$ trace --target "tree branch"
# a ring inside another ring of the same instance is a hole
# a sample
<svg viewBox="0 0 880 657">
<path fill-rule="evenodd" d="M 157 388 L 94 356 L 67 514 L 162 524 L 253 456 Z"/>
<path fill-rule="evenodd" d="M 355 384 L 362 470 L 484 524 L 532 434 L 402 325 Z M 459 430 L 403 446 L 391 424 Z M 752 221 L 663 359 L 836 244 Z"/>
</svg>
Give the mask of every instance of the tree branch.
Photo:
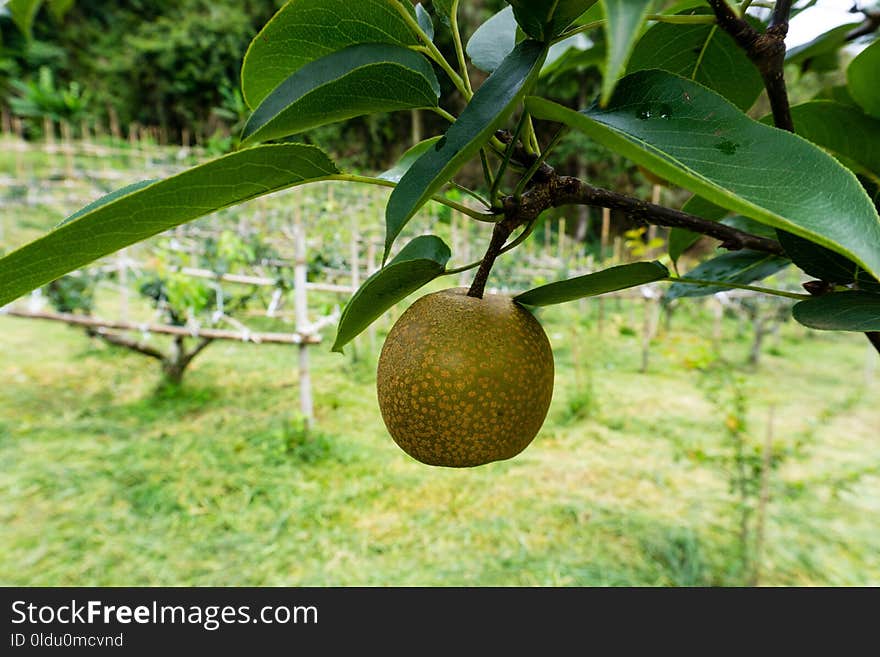
<svg viewBox="0 0 880 657">
<path fill-rule="evenodd" d="M 87 328 L 86 333 L 91 337 L 97 337 L 110 344 L 128 349 L 149 357 L 162 361 L 166 360 L 166 355 L 160 351 L 139 341 L 133 340 L 109 331 L 103 328 Z"/>
<path fill-rule="evenodd" d="M 180 365 L 181 369 L 185 369 L 191 362 L 200 353 L 209 345 L 213 342 L 213 338 L 202 338 L 196 346 L 182 357 L 180 361 Z"/>
<path fill-rule="evenodd" d="M 880 12 L 868 12 L 864 12 L 865 20 L 863 24 L 850 32 L 846 36 L 846 42 L 850 42 L 860 38 L 871 34 L 880 28 Z"/>
<path fill-rule="evenodd" d="M 777 0 L 773 12 L 769 27 L 773 29 L 784 25 L 786 33 L 787 31 L 793 4 L 793 0 Z"/>
<path fill-rule="evenodd" d="M 512 197 L 505 198 L 505 213 L 507 217 L 516 216 L 517 221 L 507 223 L 514 223 L 514 228 L 535 218 L 548 208 L 569 205 L 584 205 L 606 208 L 623 212 L 628 216 L 642 223 L 668 227 L 682 228 L 720 240 L 723 247 L 731 250 L 748 249 L 779 255 L 784 253 L 780 244 L 773 240 L 753 235 L 735 228 L 681 211 L 658 205 L 606 189 L 595 187 L 576 178 L 555 176 L 548 181 L 535 186 L 524 195 L 518 206 Z"/>
<path fill-rule="evenodd" d="M 766 32 L 762 33 L 753 27 L 745 19 L 738 16 L 725 0 L 708 0 L 720 27 L 732 37 L 755 65 L 762 77 L 769 98 L 776 127 L 794 133 L 794 128 L 784 75 L 784 61 L 786 49 L 784 40 L 787 34 L 792 2 L 788 0 L 779 0 L 776 5 L 771 23 Z"/>
</svg>

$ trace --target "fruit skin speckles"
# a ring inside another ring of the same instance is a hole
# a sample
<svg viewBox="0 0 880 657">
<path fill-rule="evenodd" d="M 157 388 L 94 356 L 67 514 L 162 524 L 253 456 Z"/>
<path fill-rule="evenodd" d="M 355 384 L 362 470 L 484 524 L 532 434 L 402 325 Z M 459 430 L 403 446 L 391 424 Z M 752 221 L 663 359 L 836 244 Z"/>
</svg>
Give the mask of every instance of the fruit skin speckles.
<svg viewBox="0 0 880 657">
<path fill-rule="evenodd" d="M 377 392 L 381 413 L 392 438 L 409 455 L 425 464 L 452 467 L 471 467 L 514 457 L 529 445 L 543 425 L 552 397 L 554 377 L 553 355 L 546 334 L 531 313 L 505 296 L 487 294 L 481 299 L 468 297 L 465 288 L 455 288 L 423 296 L 408 309 L 389 332 L 380 356 L 377 375 Z"/>
</svg>

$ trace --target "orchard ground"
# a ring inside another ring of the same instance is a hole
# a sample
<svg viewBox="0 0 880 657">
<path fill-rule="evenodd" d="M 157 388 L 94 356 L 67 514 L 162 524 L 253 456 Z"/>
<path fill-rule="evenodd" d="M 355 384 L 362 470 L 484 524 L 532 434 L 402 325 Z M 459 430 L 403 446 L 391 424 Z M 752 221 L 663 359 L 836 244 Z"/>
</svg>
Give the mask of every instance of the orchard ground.
<svg viewBox="0 0 880 657">
<path fill-rule="evenodd" d="M 607 300 L 601 333 L 598 326 L 599 300 L 547 308 L 539 314 L 554 347 L 557 371 L 555 396 L 544 428 L 529 448 L 513 460 L 464 471 L 419 465 L 396 447 L 384 428 L 375 397 L 375 355 L 365 334 L 345 356 L 329 353 L 332 332 L 311 352 L 317 423 L 307 434 L 299 421 L 295 347 L 214 343 L 193 365 L 182 388 L 156 393 L 159 372 L 154 362 L 91 340 L 80 329 L 0 316 L 0 522 L 0 585 L 703 585 L 747 583 L 740 542 L 741 507 L 730 484 L 732 426 L 754 451 L 765 445 L 772 411 L 771 441 L 785 458 L 767 475 L 765 501 L 750 509 L 752 520 L 765 513 L 758 583 L 769 585 L 880 585 L 880 442 L 879 375 L 872 373 L 864 335 L 814 333 L 789 322 L 766 344 L 759 369 L 746 367 L 751 335 L 726 317 L 720 350 L 712 343 L 712 315 L 700 301 L 684 302 L 654 342 L 648 372 L 640 374 L 642 302 Z M 58 220 L 45 208 L 7 206 L 1 212 L 7 243 L 19 243 Z M 713 386 L 729 401 L 738 390 L 744 405 L 709 400 Z M 390 323 L 378 323 L 377 348 Z M 114 311 L 106 294 L 99 310 Z"/>
<path fill-rule="evenodd" d="M 360 362 L 314 348 L 317 430 L 304 437 L 296 420 L 295 349 L 222 343 L 208 350 L 176 394 L 154 395 L 156 368 L 144 359 L 94 344 L 73 328 L 2 318 L 4 385 L 0 394 L 0 553 L 0 582 L 7 585 L 684 585 L 738 583 L 737 529 L 732 497 L 722 472 L 691 455 L 723 448 L 725 420 L 705 398 L 695 366 L 711 358 L 711 344 L 694 329 L 711 320 L 683 312 L 647 374 L 639 374 L 639 337 L 614 333 L 598 339 L 589 320 L 578 322 L 576 305 L 544 313 L 558 368 L 556 395 L 545 427 L 531 446 L 514 460 L 471 470 L 435 469 L 416 463 L 397 448 L 383 428 L 374 393 L 374 355 L 362 354 Z M 788 445 L 803 439 L 802 458 L 785 463 L 772 477 L 761 582 L 767 584 L 880 584 L 880 530 L 874 521 L 880 508 L 877 386 L 863 386 L 865 348 L 858 336 L 811 336 L 787 324 L 778 345 L 747 381 L 749 433 L 764 435 L 770 403 L 776 405 L 774 439 Z M 748 346 L 728 324 L 724 355 L 734 363 L 743 362 Z M 577 386 L 571 346 L 576 338 L 582 365 Z"/>
</svg>

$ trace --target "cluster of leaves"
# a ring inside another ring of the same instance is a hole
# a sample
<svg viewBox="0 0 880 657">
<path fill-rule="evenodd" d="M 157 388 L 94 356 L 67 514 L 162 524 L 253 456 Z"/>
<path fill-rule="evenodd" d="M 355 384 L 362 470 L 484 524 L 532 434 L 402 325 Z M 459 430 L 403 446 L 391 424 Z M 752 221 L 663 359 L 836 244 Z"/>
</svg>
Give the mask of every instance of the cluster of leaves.
<svg viewBox="0 0 880 657">
<path fill-rule="evenodd" d="M 748 250 L 724 253 L 681 278 L 657 261 L 633 263 L 537 288 L 516 297 L 524 305 L 546 305 L 657 281 L 674 282 L 667 298 L 707 294 L 719 288 L 748 285 L 793 263 L 823 282 L 825 295 L 804 299 L 793 308 L 797 321 L 819 329 L 880 331 L 880 220 L 876 209 L 877 148 L 880 137 L 880 85 L 875 84 L 880 42 L 871 44 L 847 66 L 847 101 L 811 101 L 793 109 L 798 136 L 747 116 L 763 85 L 757 69 L 702 2 L 680 2 L 671 8 L 658 1 L 516 0 L 474 32 L 465 49 L 457 25 L 458 0 L 435 0 L 431 7 L 395 0 L 291 0 L 268 22 L 246 52 L 242 72 L 242 95 L 253 111 L 242 130 L 243 150 L 162 181 L 133 185 L 91 204 L 50 234 L 0 260 L 0 304 L 101 255 L 226 206 L 294 185 L 329 180 L 393 186 L 385 212 L 386 241 L 382 269 L 367 280 L 345 308 L 334 348 L 338 350 L 391 305 L 433 279 L 449 273 L 450 248 L 436 235 L 420 235 L 391 256 L 399 236 L 424 205 L 433 200 L 453 207 L 478 220 L 524 228 L 508 249 L 527 238 L 538 216 L 517 222 L 543 158 L 532 120 L 563 125 L 612 150 L 660 178 L 695 194 L 684 208 L 689 214 L 779 239 L 784 256 Z M 452 123 L 445 133 L 413 148 L 392 171 L 375 178 L 342 173 L 318 147 L 300 144 L 257 145 L 355 117 L 411 109 L 429 110 Z M 564 72 L 592 67 L 603 73 L 599 99 L 581 112 L 533 93 L 543 73 L 561 79 Z M 486 202 L 481 210 L 449 200 L 443 193 L 466 164 L 480 161 L 485 172 L 485 189 L 468 192 Z M 443 29 L 453 33 L 458 69 L 439 52 L 433 38 Z M 450 112 L 437 72 L 467 101 L 457 117 Z M 467 73 L 466 51 L 475 65 L 491 74 L 474 93 Z M 693 236 L 674 232 L 669 260 L 674 262 Z M 507 142 L 498 138 L 502 127 L 509 129 Z M 563 201 L 550 197 L 541 210 Z"/>
<path fill-rule="evenodd" d="M 215 324 L 221 315 L 232 315 L 245 308 L 259 292 L 249 287 L 233 291 L 228 286 L 222 287 L 219 282 L 191 276 L 181 271 L 185 261 L 192 265 L 192 254 L 183 254 L 175 247 L 173 238 L 159 244 L 152 255 L 157 271 L 144 277 L 139 286 L 141 294 L 149 299 L 161 314 L 164 321 L 173 325 L 184 325 L 191 321 L 196 321 L 200 324 Z M 232 231 L 224 230 L 215 238 L 208 238 L 196 264 L 219 274 L 232 272 L 254 261 L 257 245 L 248 242 Z"/>
<path fill-rule="evenodd" d="M 47 117 L 56 122 L 62 121 L 75 122 L 80 120 L 88 114 L 90 94 L 82 89 L 76 81 L 71 82 L 65 87 L 57 86 L 50 68 L 44 66 L 39 69 L 38 79 L 28 82 L 13 79 L 11 86 L 19 95 L 9 99 L 10 106 L 14 113 L 20 116 L 34 119 Z"/>
</svg>

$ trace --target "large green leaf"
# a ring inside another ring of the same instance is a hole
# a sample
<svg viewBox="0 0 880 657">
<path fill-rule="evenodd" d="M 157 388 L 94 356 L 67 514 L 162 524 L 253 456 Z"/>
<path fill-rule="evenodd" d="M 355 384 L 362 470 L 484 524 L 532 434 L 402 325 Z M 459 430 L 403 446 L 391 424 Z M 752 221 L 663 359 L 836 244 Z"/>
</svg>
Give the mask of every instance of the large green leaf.
<svg viewBox="0 0 880 657">
<path fill-rule="evenodd" d="M 424 57 L 406 48 L 384 44 L 357 44 L 343 49 L 304 65 L 273 90 L 262 102 L 249 119 L 242 134 L 243 143 L 279 138 L 305 131 L 318 126 L 372 113 L 437 106 L 440 89 L 434 70 Z"/>
<path fill-rule="evenodd" d="M 436 12 L 443 18 L 447 19 L 451 16 L 452 6 L 452 0 L 432 0 L 432 4 Z"/>
<path fill-rule="evenodd" d="M 647 17 L 655 5 L 655 0 L 601 0 L 606 15 L 607 53 L 601 93 L 601 104 L 605 105 L 610 99 L 618 79 L 625 70 L 631 54 L 642 32 Z"/>
<path fill-rule="evenodd" d="M 481 70 L 491 72 L 498 68 L 506 57 L 515 48 L 517 39 L 517 25 L 512 8 L 508 6 L 491 17 L 476 30 L 468 42 L 466 47 L 467 53 L 475 66 Z"/>
<path fill-rule="evenodd" d="M 854 100 L 869 114 L 880 119 L 880 41 L 875 41 L 858 55 L 850 64 L 847 70 L 847 80 L 850 93 Z"/>
<path fill-rule="evenodd" d="M 859 108 L 832 101 L 822 100 L 807 102 L 790 108 L 797 134 L 828 150 L 844 164 L 855 171 L 880 180 L 880 120 L 865 115 Z"/>
<path fill-rule="evenodd" d="M 437 143 L 441 138 L 439 135 L 420 142 L 409 149 L 405 152 L 394 166 L 378 175 L 377 178 L 397 183 L 420 157 Z"/>
<path fill-rule="evenodd" d="M 793 309 L 793 316 L 800 323 L 811 328 L 821 330 L 852 331 L 863 332 L 880 331 L 880 295 L 856 291 L 833 293 L 797 303 Z"/>
<path fill-rule="evenodd" d="M 698 196 L 693 196 L 682 206 L 682 210 L 689 213 L 712 221 L 716 221 L 736 229 L 761 237 L 775 240 L 777 232 L 774 228 L 740 215 L 729 216 L 729 211 L 709 202 Z M 683 253 L 700 239 L 701 235 L 685 229 L 673 228 L 669 234 L 669 253 L 674 262 L 678 260 Z"/>
<path fill-rule="evenodd" d="M 66 15 L 73 7 L 75 3 L 75 0 L 48 0 L 48 8 L 53 18 L 57 21 L 62 21 Z"/>
<path fill-rule="evenodd" d="M 19 29 L 25 36 L 30 37 L 34 20 L 43 0 L 8 0 L 6 6 L 13 21 Z"/>
<path fill-rule="evenodd" d="M 669 255 L 673 261 L 677 261 L 685 251 L 695 244 L 701 238 L 700 234 L 681 228 L 672 228 L 669 233 L 668 244 Z M 729 214 L 727 210 L 709 202 L 698 196 L 692 196 L 682 207 L 682 211 L 713 221 L 719 221 Z"/>
<path fill-rule="evenodd" d="M 549 50 L 544 64 L 541 71 L 541 76 L 543 77 L 557 73 L 563 69 L 568 69 L 568 65 L 576 60 L 578 65 L 583 66 L 586 60 L 584 53 L 594 49 L 594 42 L 582 33 L 577 33 L 552 45 Z M 598 48 L 595 48 L 595 59 L 593 65 L 597 65 L 604 60 L 604 50 L 600 53 Z"/>
<path fill-rule="evenodd" d="M 347 304 L 342 314 L 332 350 L 338 352 L 394 304 L 442 274 L 451 255 L 449 247 L 437 236 L 428 235 L 418 237 L 408 243 L 392 261 L 368 278 Z"/>
<path fill-rule="evenodd" d="M 664 71 L 640 71 L 623 79 L 608 108 L 594 107 L 578 112 L 540 98 L 528 98 L 525 103 L 534 117 L 567 123 L 660 176 L 716 204 L 760 222 L 804 237 L 851 258 L 875 276 L 880 270 L 880 216 L 855 176 L 820 148 L 795 135 L 753 121 L 718 94 L 694 82 Z"/>
<path fill-rule="evenodd" d="M 654 68 L 666 70 L 696 81 L 714 90 L 743 110 L 749 110 L 764 88 L 762 78 L 741 47 L 723 30 L 716 25 L 698 25 L 658 23 L 646 31 L 637 44 L 630 59 L 628 71 L 632 72 Z M 685 14 L 711 13 L 708 8 L 695 12 L 689 11 Z"/>
<path fill-rule="evenodd" d="M 799 268 L 812 277 L 826 282 L 849 285 L 856 283 L 863 289 L 874 291 L 880 286 L 875 280 L 860 267 L 838 254 L 812 242 L 783 231 L 777 231 L 779 240 L 786 253 Z"/>
<path fill-rule="evenodd" d="M 435 36 L 435 30 L 432 18 L 421 2 L 415 5 L 415 10 L 418 23 L 421 29 L 432 42 Z"/>
<path fill-rule="evenodd" d="M 173 227 L 229 206 L 275 191 L 296 185 L 326 178 L 339 172 L 324 153 L 315 147 L 298 144 L 259 147 L 231 154 L 151 184 L 130 186 L 125 194 L 116 193 L 91 205 L 51 232 L 0 259 L 0 307 L 26 293 L 99 258 Z"/>
<path fill-rule="evenodd" d="M 686 274 L 683 278 L 707 281 L 714 281 L 746 285 L 766 278 L 780 271 L 792 263 L 786 258 L 748 250 L 742 250 L 722 254 L 702 263 Z M 678 283 L 674 283 L 663 297 L 667 302 L 677 298 L 704 296 L 731 289 L 729 287 Z"/>
<path fill-rule="evenodd" d="M 838 26 L 818 36 L 811 41 L 789 49 L 786 53 L 785 58 L 786 64 L 798 64 L 802 65 L 817 57 L 823 57 L 831 53 L 835 53 L 847 43 L 846 38 L 849 33 L 862 23 L 855 22 Z"/>
<path fill-rule="evenodd" d="M 575 20 L 596 3 L 596 0 L 506 0 L 513 9 L 517 22 L 526 34 L 539 41 L 548 41 L 558 35 Z"/>
<path fill-rule="evenodd" d="M 427 200 L 444 185 L 470 158 L 474 156 L 508 117 L 536 79 L 547 51 L 546 46 L 530 39 L 519 44 L 503 63 L 483 84 L 442 139 L 415 162 L 391 194 L 386 211 L 385 259 L 397 236 L 409 220 Z"/>
<path fill-rule="evenodd" d="M 531 290 L 514 297 L 515 301 L 528 306 L 544 306 L 567 302 L 585 297 L 594 296 L 638 286 L 667 278 L 669 274 L 667 268 L 658 262 L 640 262 L 617 266 L 594 273 L 545 285 Z"/>
<path fill-rule="evenodd" d="M 256 107 L 281 83 L 309 62 L 350 46 L 365 43 L 383 43 L 405 47 L 419 45 L 419 37 L 400 13 L 399 7 L 404 7 L 416 25 L 415 11 L 410 3 L 385 0 L 289 0 L 263 28 L 252 41 L 245 56 L 242 69 L 242 92 L 249 106 Z"/>
</svg>

